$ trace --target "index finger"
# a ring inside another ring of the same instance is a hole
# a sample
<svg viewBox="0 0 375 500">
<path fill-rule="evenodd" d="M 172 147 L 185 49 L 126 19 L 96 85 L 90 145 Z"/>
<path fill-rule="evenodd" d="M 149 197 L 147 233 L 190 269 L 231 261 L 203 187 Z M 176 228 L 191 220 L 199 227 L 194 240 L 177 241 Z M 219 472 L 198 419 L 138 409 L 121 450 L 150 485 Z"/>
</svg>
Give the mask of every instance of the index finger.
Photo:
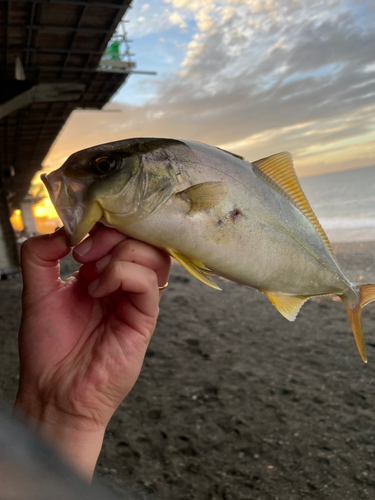
<svg viewBox="0 0 375 500">
<path fill-rule="evenodd" d="M 73 253 L 75 260 L 82 264 L 92 262 L 98 260 L 109 253 L 112 249 L 121 242 L 129 238 L 115 229 L 106 227 L 101 225 L 81 243 L 74 248 Z"/>
</svg>

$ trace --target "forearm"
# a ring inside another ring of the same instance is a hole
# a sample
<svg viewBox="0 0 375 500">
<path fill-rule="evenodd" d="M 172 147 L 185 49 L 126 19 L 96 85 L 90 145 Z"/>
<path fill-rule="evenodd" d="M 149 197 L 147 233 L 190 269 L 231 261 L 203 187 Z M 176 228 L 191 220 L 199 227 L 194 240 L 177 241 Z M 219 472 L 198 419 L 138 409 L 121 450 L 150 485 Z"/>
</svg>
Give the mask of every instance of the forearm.
<svg viewBox="0 0 375 500">
<path fill-rule="evenodd" d="M 58 410 L 52 406 L 43 404 L 32 398 L 18 394 L 14 406 L 14 414 L 21 417 L 32 430 L 38 434 L 55 449 L 62 459 L 73 467 L 86 481 L 90 482 L 92 478 L 96 464 L 102 445 L 104 436 L 105 428 L 100 428 L 94 427 L 82 419 L 78 419 Z"/>
</svg>

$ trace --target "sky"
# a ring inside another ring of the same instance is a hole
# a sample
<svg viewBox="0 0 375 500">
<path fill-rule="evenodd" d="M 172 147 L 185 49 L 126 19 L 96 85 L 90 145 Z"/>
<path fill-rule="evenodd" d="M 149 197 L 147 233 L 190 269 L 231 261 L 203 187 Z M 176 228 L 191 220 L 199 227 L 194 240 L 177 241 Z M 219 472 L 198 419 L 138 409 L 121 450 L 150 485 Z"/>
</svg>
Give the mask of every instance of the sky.
<svg viewBox="0 0 375 500">
<path fill-rule="evenodd" d="M 126 16 L 128 33 L 138 70 L 156 71 L 158 76 L 132 75 L 103 111 L 74 111 L 43 165 L 48 170 L 59 167 L 70 153 L 93 145 L 136 136 L 173 137 L 200 141 L 232 151 L 251 161 L 286 150 L 292 153 L 298 176 L 306 176 L 375 165 L 375 13 L 375 2 L 371 0 L 154 0 L 147 1 L 135 0 Z"/>
</svg>

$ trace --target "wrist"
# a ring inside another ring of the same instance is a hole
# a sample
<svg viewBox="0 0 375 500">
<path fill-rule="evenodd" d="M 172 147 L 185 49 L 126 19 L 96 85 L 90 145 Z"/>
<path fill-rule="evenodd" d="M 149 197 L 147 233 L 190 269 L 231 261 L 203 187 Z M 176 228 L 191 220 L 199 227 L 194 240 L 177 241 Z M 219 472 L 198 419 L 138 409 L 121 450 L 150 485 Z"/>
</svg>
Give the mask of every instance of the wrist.
<svg viewBox="0 0 375 500">
<path fill-rule="evenodd" d="M 62 459 L 73 467 L 85 480 L 90 481 L 94 472 L 95 466 L 102 446 L 105 430 L 105 426 L 99 426 L 88 419 L 84 417 L 78 417 L 70 415 L 50 404 L 46 404 L 29 397 L 17 394 L 14 409 L 14 415 L 21 419 L 25 424 L 44 439 L 60 455 Z"/>
</svg>

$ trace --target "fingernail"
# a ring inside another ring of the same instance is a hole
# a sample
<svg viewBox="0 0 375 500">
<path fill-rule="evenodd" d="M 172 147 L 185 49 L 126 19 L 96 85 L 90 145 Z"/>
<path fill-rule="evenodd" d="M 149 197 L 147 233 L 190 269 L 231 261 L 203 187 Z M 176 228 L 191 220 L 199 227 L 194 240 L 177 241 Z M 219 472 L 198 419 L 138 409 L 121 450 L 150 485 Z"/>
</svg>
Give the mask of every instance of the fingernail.
<svg viewBox="0 0 375 500">
<path fill-rule="evenodd" d="M 86 254 L 92 248 L 93 242 L 92 238 L 89 237 L 85 239 L 85 240 L 75 247 L 74 251 L 80 256 L 82 256 Z"/>
<path fill-rule="evenodd" d="M 88 288 L 89 293 L 93 293 L 98 288 L 100 280 L 100 278 L 98 278 L 89 285 Z"/>
<path fill-rule="evenodd" d="M 96 262 L 96 268 L 100 271 L 104 269 L 110 261 L 111 259 L 111 255 L 109 254 L 100 259 Z"/>
</svg>

